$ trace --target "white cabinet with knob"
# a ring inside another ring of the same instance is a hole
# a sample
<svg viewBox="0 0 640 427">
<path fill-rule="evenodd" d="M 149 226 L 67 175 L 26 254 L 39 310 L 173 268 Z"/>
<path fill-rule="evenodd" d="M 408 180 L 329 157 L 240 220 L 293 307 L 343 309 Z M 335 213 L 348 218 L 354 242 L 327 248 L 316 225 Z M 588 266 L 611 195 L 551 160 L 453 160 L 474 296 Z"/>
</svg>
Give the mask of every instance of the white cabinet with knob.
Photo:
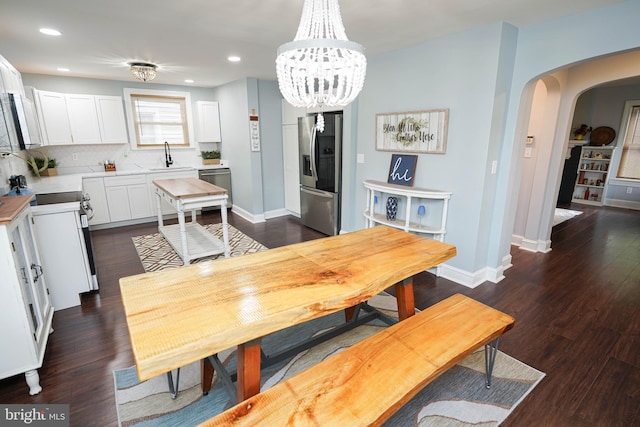
<svg viewBox="0 0 640 427">
<path fill-rule="evenodd" d="M 29 203 L 32 196 L 0 197 L 0 243 L 0 275 L 2 282 L 0 289 L 0 324 L 4 325 L 0 330 L 0 340 L 5 351 L 0 351 L 0 378 L 5 378 L 24 373 L 31 396 L 38 393 L 42 390 L 37 369 L 42 366 L 46 346 L 52 323 L 53 312 L 46 284 L 46 273 L 42 268 L 37 244 L 33 232 L 33 218 Z"/>
</svg>

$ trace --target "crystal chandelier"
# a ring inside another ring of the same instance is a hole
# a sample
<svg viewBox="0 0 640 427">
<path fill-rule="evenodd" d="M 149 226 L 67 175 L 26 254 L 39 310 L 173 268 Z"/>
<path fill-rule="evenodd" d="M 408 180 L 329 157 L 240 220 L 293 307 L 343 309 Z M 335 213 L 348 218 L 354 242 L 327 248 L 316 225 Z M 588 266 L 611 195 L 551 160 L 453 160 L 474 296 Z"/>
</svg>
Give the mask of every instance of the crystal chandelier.
<svg viewBox="0 0 640 427">
<path fill-rule="evenodd" d="M 127 65 L 130 65 L 130 70 L 132 75 L 139 80 L 144 81 L 144 82 L 153 80 L 156 77 L 157 67 L 155 64 L 140 62 L 132 62 Z"/>
<path fill-rule="evenodd" d="M 277 53 L 276 68 L 280 91 L 285 99 L 294 106 L 307 108 L 316 107 L 339 107 L 346 106 L 354 100 L 363 87 L 366 71 L 366 59 L 363 53 L 364 49 L 360 44 L 348 40 L 340 14 L 338 0 L 305 0 L 301 19 L 297 33 L 293 41 L 280 46 Z"/>
</svg>

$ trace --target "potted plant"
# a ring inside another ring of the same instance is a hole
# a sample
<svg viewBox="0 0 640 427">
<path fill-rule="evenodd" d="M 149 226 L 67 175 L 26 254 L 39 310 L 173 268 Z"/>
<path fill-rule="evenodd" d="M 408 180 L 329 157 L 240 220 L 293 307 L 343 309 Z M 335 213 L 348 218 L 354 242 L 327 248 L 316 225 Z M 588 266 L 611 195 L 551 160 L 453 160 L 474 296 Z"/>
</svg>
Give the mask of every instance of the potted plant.
<svg viewBox="0 0 640 427">
<path fill-rule="evenodd" d="M 203 160 L 203 164 L 206 165 L 218 165 L 220 164 L 221 152 L 216 150 L 212 150 L 214 151 L 201 151 L 201 156 Z"/>
<path fill-rule="evenodd" d="M 39 171 L 40 176 L 58 176 L 57 169 L 57 163 L 56 159 L 50 158 L 44 158 L 34 157 L 33 159 Z"/>
<path fill-rule="evenodd" d="M 45 154 L 37 152 L 40 157 L 34 157 L 30 152 L 26 151 L 24 157 L 16 153 L 12 152 L 0 152 L 0 156 L 4 157 L 9 156 L 13 156 L 18 158 L 24 161 L 29 167 L 32 171 L 35 176 L 39 177 L 44 174 L 43 172 L 48 169 L 49 163 L 49 159 Z M 53 160 L 54 168 L 57 161 Z M 57 171 L 55 171 L 55 175 L 57 175 Z"/>
<path fill-rule="evenodd" d="M 592 131 L 592 128 L 586 124 L 582 124 L 580 127 L 573 130 L 573 135 L 575 140 L 583 140 L 586 136 L 588 134 Z"/>
</svg>

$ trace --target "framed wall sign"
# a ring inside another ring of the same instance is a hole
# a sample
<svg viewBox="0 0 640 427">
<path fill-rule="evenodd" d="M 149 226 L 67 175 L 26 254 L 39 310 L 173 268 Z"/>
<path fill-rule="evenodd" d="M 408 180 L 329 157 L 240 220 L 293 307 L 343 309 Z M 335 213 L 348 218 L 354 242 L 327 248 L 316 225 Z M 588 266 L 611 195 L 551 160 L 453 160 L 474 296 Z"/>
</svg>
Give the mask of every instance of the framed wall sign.
<svg viewBox="0 0 640 427">
<path fill-rule="evenodd" d="M 394 113 L 381 113 L 376 115 L 376 150 L 383 151 L 399 151 L 423 153 L 445 154 L 448 120 L 448 109 L 431 110 Z"/>
<path fill-rule="evenodd" d="M 387 183 L 409 186 L 413 186 L 416 165 L 418 156 L 416 155 L 393 154 L 391 160 Z"/>
</svg>

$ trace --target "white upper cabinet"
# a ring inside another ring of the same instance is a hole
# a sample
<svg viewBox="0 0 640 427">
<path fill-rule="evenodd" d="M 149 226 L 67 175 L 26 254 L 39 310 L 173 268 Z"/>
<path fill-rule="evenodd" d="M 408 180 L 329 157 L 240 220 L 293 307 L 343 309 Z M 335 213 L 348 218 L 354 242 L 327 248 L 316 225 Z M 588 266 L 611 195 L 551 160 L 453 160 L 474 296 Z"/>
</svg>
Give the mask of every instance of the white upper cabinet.
<svg viewBox="0 0 640 427">
<path fill-rule="evenodd" d="M 197 101 L 198 121 L 198 132 L 197 136 L 198 142 L 221 142 L 221 134 L 219 114 L 219 106 L 217 102 L 205 101 Z"/>
<path fill-rule="evenodd" d="M 60 93 L 41 91 L 34 91 L 37 95 L 36 100 L 36 105 L 38 110 L 44 145 L 65 145 L 72 144 L 72 139 L 71 128 L 68 115 L 65 95 Z"/>
<path fill-rule="evenodd" d="M 67 111 L 70 123 L 72 139 L 74 143 L 91 144 L 98 144 L 102 142 L 95 99 L 93 95 L 86 95 L 66 94 Z"/>
<path fill-rule="evenodd" d="M 95 97 L 101 134 L 103 143 L 128 143 L 128 140 L 122 98 L 118 96 L 104 96 L 100 95 Z"/>
<path fill-rule="evenodd" d="M 124 109 L 121 97 L 113 96 L 74 94 L 66 94 L 53 92 L 34 90 L 42 131 L 46 145 L 94 144 L 117 143 L 127 143 L 128 141 L 124 116 Z"/>
<path fill-rule="evenodd" d="M 22 81 L 21 75 L 4 57 L 0 56 L 0 93 L 13 93 L 25 95 L 25 93 Z"/>
</svg>

